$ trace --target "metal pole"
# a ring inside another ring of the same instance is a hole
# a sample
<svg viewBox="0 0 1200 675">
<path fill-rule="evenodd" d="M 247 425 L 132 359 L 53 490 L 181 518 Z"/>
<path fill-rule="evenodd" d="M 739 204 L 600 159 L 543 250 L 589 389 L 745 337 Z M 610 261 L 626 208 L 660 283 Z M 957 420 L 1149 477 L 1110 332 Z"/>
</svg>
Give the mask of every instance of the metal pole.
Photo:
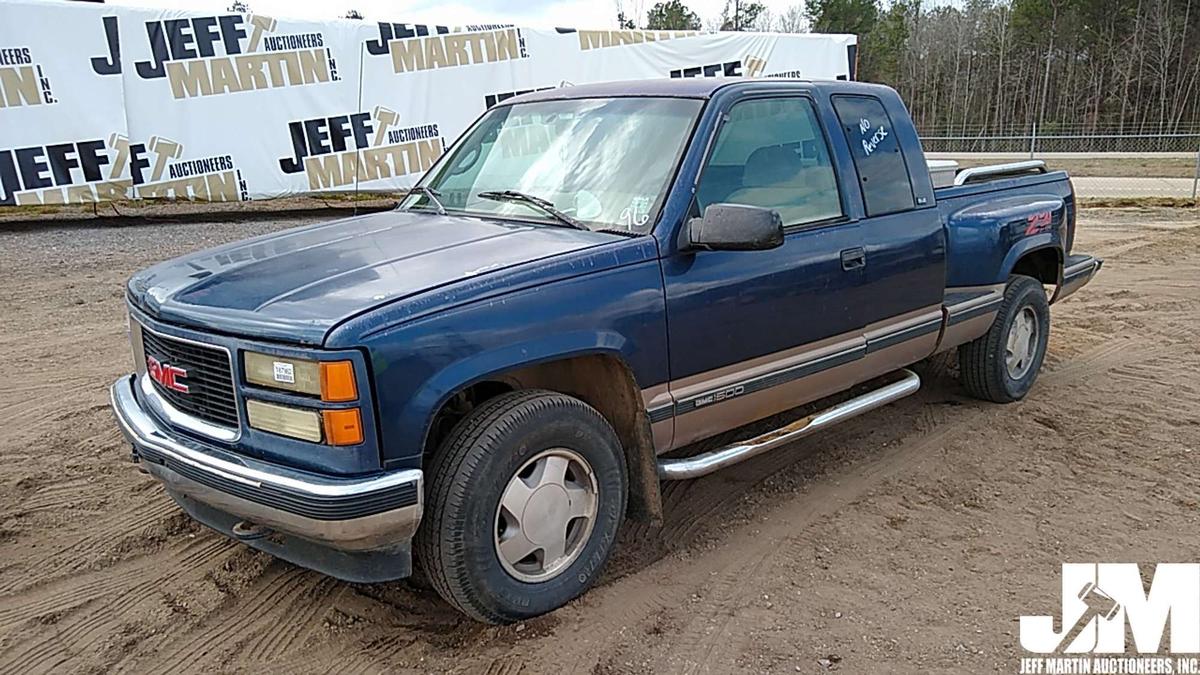
<svg viewBox="0 0 1200 675">
<path fill-rule="evenodd" d="M 1029 153 L 1030 159 L 1033 159 L 1035 154 L 1036 141 L 1037 127 L 1037 121 L 1033 122 L 1031 135 L 1030 140 L 1030 148 Z"/>
<path fill-rule="evenodd" d="M 1198 149 L 1193 183 L 1192 198 L 1200 207 L 1200 203 L 1197 199 L 1198 193 L 1198 187 L 1200 187 L 1200 149 Z"/>
</svg>

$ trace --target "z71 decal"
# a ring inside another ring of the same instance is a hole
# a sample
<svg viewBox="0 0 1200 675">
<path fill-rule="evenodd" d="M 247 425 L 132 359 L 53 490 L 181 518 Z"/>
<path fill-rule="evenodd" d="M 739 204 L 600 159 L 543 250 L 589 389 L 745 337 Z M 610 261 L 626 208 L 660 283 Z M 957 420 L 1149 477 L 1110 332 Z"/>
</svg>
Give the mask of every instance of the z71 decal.
<svg viewBox="0 0 1200 675">
<path fill-rule="evenodd" d="M 1052 211 L 1043 211 L 1030 216 L 1026 219 L 1025 236 L 1030 236 L 1046 232 L 1050 230 L 1053 219 L 1053 215 Z"/>
</svg>

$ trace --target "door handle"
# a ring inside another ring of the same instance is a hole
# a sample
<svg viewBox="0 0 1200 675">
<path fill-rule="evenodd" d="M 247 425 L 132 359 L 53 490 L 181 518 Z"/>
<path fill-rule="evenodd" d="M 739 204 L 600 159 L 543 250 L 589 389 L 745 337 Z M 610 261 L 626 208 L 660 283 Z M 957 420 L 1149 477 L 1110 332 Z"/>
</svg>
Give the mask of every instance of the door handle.
<svg viewBox="0 0 1200 675">
<path fill-rule="evenodd" d="M 840 254 L 842 269 L 847 271 L 866 267 L 866 258 L 865 249 L 860 247 L 853 248 L 842 250 Z"/>
</svg>

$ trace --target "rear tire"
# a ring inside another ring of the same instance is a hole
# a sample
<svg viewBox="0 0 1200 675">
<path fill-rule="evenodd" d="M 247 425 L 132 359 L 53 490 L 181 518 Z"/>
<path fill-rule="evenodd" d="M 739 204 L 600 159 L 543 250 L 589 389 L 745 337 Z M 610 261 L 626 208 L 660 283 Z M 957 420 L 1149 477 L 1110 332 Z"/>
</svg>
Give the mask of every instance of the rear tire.
<svg viewBox="0 0 1200 675">
<path fill-rule="evenodd" d="M 548 391 L 528 390 L 503 394 L 484 403 L 456 426 L 430 461 L 426 512 L 415 539 L 415 555 L 433 587 L 448 603 L 474 619 L 490 623 L 511 623 L 552 611 L 585 592 L 592 585 L 609 557 L 625 512 L 627 483 L 624 454 L 614 430 L 595 409 L 572 397 Z"/>
<path fill-rule="evenodd" d="M 1049 305 L 1043 285 L 1036 279 L 1021 275 L 1014 275 L 1007 285 L 1003 302 L 992 325 L 984 335 L 959 347 L 960 381 L 970 395 L 980 399 L 1000 403 L 1010 403 L 1024 398 L 1036 380 L 1046 352 L 1050 326 Z"/>
</svg>

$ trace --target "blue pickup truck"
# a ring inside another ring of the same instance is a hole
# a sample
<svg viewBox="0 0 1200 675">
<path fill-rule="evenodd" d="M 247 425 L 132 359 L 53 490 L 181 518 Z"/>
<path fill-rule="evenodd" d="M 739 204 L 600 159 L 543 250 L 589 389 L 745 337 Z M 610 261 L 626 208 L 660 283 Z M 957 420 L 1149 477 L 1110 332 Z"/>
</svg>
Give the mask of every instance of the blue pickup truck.
<svg viewBox="0 0 1200 675">
<path fill-rule="evenodd" d="M 568 87 L 515 97 L 489 109 L 440 159 L 395 210 L 261 236 L 158 264 L 131 277 L 126 290 L 136 371 L 111 386 L 112 404 L 137 466 L 159 480 L 184 510 L 213 529 L 291 562 L 354 582 L 389 581 L 420 573 L 446 601 L 475 619 L 502 624 L 550 611 L 586 591 L 604 567 L 624 518 L 661 518 L 660 481 L 701 476 L 913 393 L 921 380 L 906 366 L 957 348 L 963 387 L 972 396 L 1004 404 L 1026 396 L 1043 362 L 1050 326 L 1049 305 L 1087 284 L 1102 261 L 1072 251 L 1077 208 L 1068 176 L 1034 162 L 966 169 L 935 187 L 909 114 L 893 89 L 861 83 L 734 79 L 680 79 Z M 809 403 L 817 410 L 785 426 L 696 455 L 687 445 Z"/>
</svg>

